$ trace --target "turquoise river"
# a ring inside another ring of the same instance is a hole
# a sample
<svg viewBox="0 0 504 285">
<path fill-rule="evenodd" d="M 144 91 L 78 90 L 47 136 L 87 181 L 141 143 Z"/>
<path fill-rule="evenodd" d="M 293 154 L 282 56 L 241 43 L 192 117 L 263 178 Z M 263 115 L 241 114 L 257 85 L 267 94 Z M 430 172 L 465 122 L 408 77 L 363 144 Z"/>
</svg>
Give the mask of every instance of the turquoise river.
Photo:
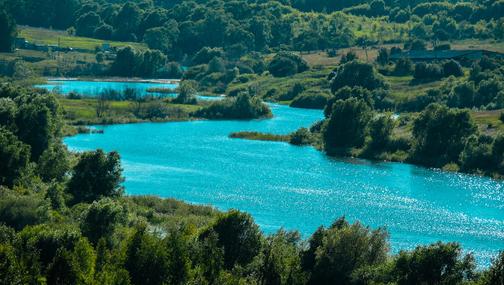
<svg viewBox="0 0 504 285">
<path fill-rule="evenodd" d="M 84 151 L 100 148 L 109 151 L 116 150 L 121 154 L 124 171 L 126 192 L 130 195 L 157 195 L 163 197 L 171 197 L 192 203 L 212 205 L 222 210 L 233 208 L 251 213 L 264 232 L 271 233 L 282 227 L 291 230 L 298 229 L 306 238 L 321 225 L 328 225 L 337 218 L 344 215 L 351 221 L 358 220 L 372 227 L 385 226 L 390 233 L 392 252 L 438 241 L 459 241 L 465 250 L 474 254 L 480 266 L 486 266 L 499 250 L 504 249 L 504 183 L 481 177 L 437 171 L 400 163 L 378 163 L 361 160 L 347 160 L 331 158 L 310 147 L 298 147 L 282 143 L 241 140 L 227 138 L 232 131 L 257 131 L 285 134 L 307 126 L 322 118 L 322 111 L 292 108 L 271 104 L 274 118 L 267 120 L 237 121 L 202 121 L 96 126 L 104 130 L 104 134 L 87 134 L 66 138 L 65 142 L 71 150 Z"/>
</svg>

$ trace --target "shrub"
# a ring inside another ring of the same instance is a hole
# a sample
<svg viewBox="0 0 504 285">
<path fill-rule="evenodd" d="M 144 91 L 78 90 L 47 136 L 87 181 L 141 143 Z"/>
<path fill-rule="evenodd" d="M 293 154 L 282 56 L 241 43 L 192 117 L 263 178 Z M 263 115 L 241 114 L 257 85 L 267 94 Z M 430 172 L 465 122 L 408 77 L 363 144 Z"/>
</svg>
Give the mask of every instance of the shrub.
<svg viewBox="0 0 504 285">
<path fill-rule="evenodd" d="M 461 66 L 458 62 L 453 60 L 446 61 L 448 62 L 443 63 L 443 75 L 446 77 L 452 76 L 459 77 L 464 75 L 464 73 Z"/>
<path fill-rule="evenodd" d="M 195 116 L 211 119 L 252 119 L 271 116 L 271 112 L 268 106 L 262 102 L 259 98 L 252 97 L 246 93 L 241 93 L 236 97 L 229 98 L 211 103 L 209 106 L 204 107 L 196 112 Z"/>
<path fill-rule="evenodd" d="M 451 109 L 445 106 L 437 104 L 431 104 L 426 108 L 414 122 L 413 131 L 413 135 L 415 143 L 415 147 L 413 155 L 413 159 L 418 162 L 429 166 L 440 167 L 448 163 L 458 161 L 459 156 L 463 149 L 467 139 L 477 131 L 476 126 L 472 120 L 470 114 L 467 110 Z"/>
<path fill-rule="evenodd" d="M 299 108 L 318 109 L 322 109 L 326 106 L 328 101 L 331 97 L 329 93 L 330 92 L 326 92 L 317 90 L 307 90 L 298 96 L 291 102 L 290 106 L 293 107 Z"/>
<path fill-rule="evenodd" d="M 105 153 L 101 150 L 91 152 L 87 152 L 81 155 L 79 161 L 73 170 L 73 175 L 68 185 L 68 191 L 73 197 L 73 203 L 84 202 L 91 202 L 102 197 L 116 197 L 121 195 L 123 190 L 121 184 L 123 181 L 119 155 L 117 152 Z"/>
<path fill-rule="evenodd" d="M 432 63 L 433 64 L 428 64 L 424 62 L 420 62 L 415 65 L 415 68 L 413 76 L 415 79 L 422 80 L 438 80 L 442 78 L 444 74 L 443 75 L 443 71 L 442 67 L 438 64 Z"/>
<path fill-rule="evenodd" d="M 289 143 L 290 143 L 294 145 L 307 145 L 311 144 L 312 138 L 311 134 L 309 130 L 305 128 L 301 128 L 296 131 L 290 135 L 290 138 Z"/>
<path fill-rule="evenodd" d="M 303 72 L 309 69 L 307 62 L 299 56 L 295 54 L 288 52 L 281 52 L 276 54 L 272 61 L 268 64 L 268 69 L 271 74 L 276 77 L 283 77 L 292 75 L 298 73 Z"/>
<path fill-rule="evenodd" d="M 371 109 L 367 103 L 361 99 L 352 98 L 345 100 L 338 100 L 333 105 L 331 115 L 327 121 L 322 131 L 325 149 L 329 154 L 333 153 L 342 148 L 359 147 L 363 145 L 367 130 L 367 126 L 372 114 Z"/>
<path fill-rule="evenodd" d="M 379 88 L 385 88 L 386 86 L 383 78 L 379 75 L 371 64 L 363 63 L 356 61 L 351 61 L 339 67 L 334 71 L 335 75 L 331 81 L 331 89 L 334 94 L 338 89 L 339 89 L 345 86 L 353 87 L 358 86 L 371 90 Z"/>
<path fill-rule="evenodd" d="M 410 59 L 406 58 L 400 58 L 396 63 L 393 71 L 394 75 L 399 76 L 411 75 L 414 69 L 413 64 Z"/>
</svg>

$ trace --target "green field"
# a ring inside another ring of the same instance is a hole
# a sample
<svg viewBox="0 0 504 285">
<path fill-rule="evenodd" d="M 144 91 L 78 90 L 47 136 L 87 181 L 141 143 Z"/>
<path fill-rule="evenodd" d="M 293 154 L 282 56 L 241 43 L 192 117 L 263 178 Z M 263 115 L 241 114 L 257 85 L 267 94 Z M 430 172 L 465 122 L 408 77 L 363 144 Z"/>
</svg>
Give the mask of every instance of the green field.
<svg viewBox="0 0 504 285">
<path fill-rule="evenodd" d="M 50 45 L 59 45 L 60 47 L 64 47 L 94 51 L 96 47 L 101 47 L 105 43 L 109 43 L 111 47 L 118 47 L 131 46 L 138 49 L 147 49 L 146 45 L 140 43 L 107 41 L 91 38 L 71 36 L 65 31 L 61 31 L 23 26 L 19 26 L 19 37 L 23 38 L 32 43 Z"/>
</svg>

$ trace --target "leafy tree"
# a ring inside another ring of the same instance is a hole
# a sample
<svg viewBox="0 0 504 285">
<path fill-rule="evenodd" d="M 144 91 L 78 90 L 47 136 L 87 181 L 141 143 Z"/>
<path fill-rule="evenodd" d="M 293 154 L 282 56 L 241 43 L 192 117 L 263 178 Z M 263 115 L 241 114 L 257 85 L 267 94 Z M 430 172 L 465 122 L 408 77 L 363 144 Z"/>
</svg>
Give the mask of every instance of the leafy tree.
<svg viewBox="0 0 504 285">
<path fill-rule="evenodd" d="M 413 70 L 414 70 L 413 65 L 413 64 L 410 59 L 406 58 L 401 58 L 396 62 L 393 73 L 398 76 L 403 76 L 412 74 Z"/>
<path fill-rule="evenodd" d="M 168 53 L 175 49 L 178 38 L 180 32 L 178 28 L 178 23 L 173 20 L 169 20 L 164 26 L 151 28 L 146 31 L 143 38 L 144 42 L 152 49 L 156 49 L 161 51 L 165 53 Z"/>
<path fill-rule="evenodd" d="M 476 127 L 467 110 L 452 109 L 438 104 L 431 104 L 426 108 L 414 122 L 413 133 L 415 143 L 413 157 L 415 161 L 431 166 L 435 166 L 440 167 L 450 162 L 457 162 L 460 154 L 464 147 L 465 142 L 472 134 L 476 133 Z"/>
<path fill-rule="evenodd" d="M 249 214 L 243 213 L 236 210 L 232 210 L 227 213 L 221 215 L 215 223 L 209 229 L 202 234 L 203 238 L 209 235 L 209 230 L 215 231 L 218 236 L 218 245 L 224 249 L 224 267 L 231 270 L 236 265 L 246 265 L 259 253 L 261 242 L 261 234 L 258 227 L 254 222 L 252 218 Z"/>
<path fill-rule="evenodd" d="M 390 54 L 389 50 L 385 48 L 381 48 L 378 53 L 378 55 L 376 59 L 376 62 L 382 65 L 385 65 L 389 63 L 390 58 Z"/>
<path fill-rule="evenodd" d="M 73 257 L 72 253 L 61 247 L 57 252 L 55 257 L 53 261 L 49 267 L 47 273 L 47 280 L 49 284 L 61 285 L 72 284 L 77 284 L 79 280 L 79 270 L 78 265 L 75 261 Z"/>
<path fill-rule="evenodd" d="M 363 63 L 356 61 L 351 61 L 339 67 L 335 70 L 335 74 L 331 81 L 331 89 L 334 94 L 338 89 L 339 89 L 345 86 L 353 87 L 360 86 L 369 90 L 386 87 L 386 86 L 382 78 L 377 73 L 374 68 L 371 64 Z"/>
<path fill-rule="evenodd" d="M 4 243 L 0 243 L 0 284 L 24 284 L 28 281 L 23 279 L 23 269 L 15 253 L 14 248 L 10 245 Z"/>
<path fill-rule="evenodd" d="M 157 238 L 146 232 L 145 228 L 139 228 L 129 241 L 126 250 L 125 268 L 128 270 L 131 280 L 133 284 L 160 284 L 158 285 L 169 283 L 170 271 L 170 257 L 162 242 Z"/>
<path fill-rule="evenodd" d="M 141 10 L 136 3 L 132 2 L 126 2 L 121 8 L 115 19 L 116 33 L 116 39 L 124 41 L 136 41 L 137 39 L 136 33 L 138 32 L 139 27 L 141 20 Z"/>
<path fill-rule="evenodd" d="M 49 94 L 45 95 L 32 94 L 27 96 L 22 96 L 18 98 L 18 111 L 16 117 L 17 133 L 18 139 L 31 146 L 31 157 L 33 161 L 37 161 L 50 144 L 60 138 L 62 126 L 61 109 L 58 101 L 53 95 Z"/>
<path fill-rule="evenodd" d="M 501 251 L 498 256 L 494 259 L 493 260 L 491 265 L 489 269 L 484 275 L 482 284 L 488 285 L 495 284 L 503 284 L 504 282 L 504 252 Z"/>
<path fill-rule="evenodd" d="M 0 4 L 0 52 L 8 52 L 12 51 L 17 33 L 17 29 L 15 21 L 10 14 L 6 11 L 2 9 Z"/>
<path fill-rule="evenodd" d="M 179 92 L 179 94 L 176 98 L 172 100 L 173 103 L 182 104 L 197 104 L 196 94 L 197 88 L 196 82 L 191 80 L 183 80 L 178 88 Z"/>
<path fill-rule="evenodd" d="M 290 105 L 292 107 L 304 108 L 315 109 L 323 109 L 327 104 L 331 97 L 329 92 L 320 91 L 314 90 L 307 90 L 294 98 Z"/>
<path fill-rule="evenodd" d="M 471 255 L 461 256 L 462 252 L 460 246 L 455 243 L 443 243 L 439 242 L 428 246 L 420 246 L 411 252 L 401 252 L 394 263 L 394 274 L 398 284 L 459 284 L 466 280 L 471 279 L 474 275 L 474 259 Z"/>
<path fill-rule="evenodd" d="M 372 114 L 371 108 L 362 100 L 354 98 L 351 98 L 346 100 L 339 100 L 334 103 L 331 115 L 327 120 L 322 131 L 325 149 L 329 153 L 334 153 L 337 149 L 355 147 L 359 147 L 363 145 L 367 130 L 367 126 Z"/>
<path fill-rule="evenodd" d="M 275 56 L 269 64 L 268 69 L 271 74 L 276 77 L 282 77 L 289 76 L 294 74 L 303 72 L 309 69 L 309 67 L 306 61 L 300 57 L 292 53 L 285 52 L 281 52 L 275 55 Z"/>
<path fill-rule="evenodd" d="M 117 202 L 115 202 L 109 198 L 105 198 L 98 201 L 93 202 L 84 214 L 82 223 L 81 224 L 81 228 L 84 236 L 86 236 L 93 244 L 97 244 L 100 239 L 103 238 L 110 240 L 116 226 L 126 220 L 126 210 Z"/>
<path fill-rule="evenodd" d="M 321 244 L 317 249 L 314 266 L 308 284 L 351 284 L 352 275 L 360 269 L 380 264 L 384 262 L 387 258 L 388 244 L 387 240 L 388 236 L 387 232 L 381 228 L 373 231 L 357 222 L 351 225 L 345 224 L 328 229 L 325 233 L 325 236 Z"/>
<path fill-rule="evenodd" d="M 329 99 L 326 106 L 325 105 L 324 114 L 327 119 L 331 115 L 334 103 L 339 100 L 345 100 L 350 98 L 354 98 L 362 100 L 366 102 L 370 106 L 374 106 L 374 101 L 372 93 L 367 89 L 358 86 L 352 88 L 348 86 L 344 86 L 336 91 L 333 97 Z"/>
<path fill-rule="evenodd" d="M 466 171 L 484 171 L 488 170 L 496 164 L 488 163 L 488 162 L 493 160 L 492 155 L 492 148 L 493 138 L 486 136 L 479 136 L 473 135 L 467 139 L 466 143 L 460 157 L 461 164 L 461 168 Z"/>
<path fill-rule="evenodd" d="M 58 142 L 59 143 L 53 143 L 44 151 L 40 157 L 37 165 L 38 169 L 38 172 L 43 179 L 43 180 L 48 182 L 54 179 L 60 181 L 64 179 L 66 174 L 69 172 L 70 168 L 69 154 L 66 148 L 62 143 Z"/>
<path fill-rule="evenodd" d="M 123 191 L 121 184 L 123 180 L 121 175 L 122 171 L 120 161 L 119 154 L 115 152 L 111 152 L 106 154 L 101 150 L 95 151 L 82 154 L 77 164 L 73 169 L 73 174 L 68 186 L 68 191 L 73 197 L 73 203 L 86 202 L 91 202 L 103 197 L 116 197 L 121 195 Z"/>
<path fill-rule="evenodd" d="M 304 273 L 301 269 L 299 250 L 297 243 L 299 240 L 299 235 L 296 231 L 291 233 L 280 229 L 277 233 L 267 238 L 262 248 L 263 260 L 260 270 L 260 278 L 263 284 L 306 284 L 306 278 Z"/>
<path fill-rule="evenodd" d="M 464 73 L 460 64 L 457 62 L 453 60 L 446 61 L 448 62 L 443 63 L 443 73 L 445 77 L 452 76 L 459 77 L 464 75 Z"/>
<path fill-rule="evenodd" d="M 0 185 L 4 185 L 11 188 L 15 182 L 22 174 L 27 167 L 30 160 L 30 147 L 27 145 L 19 141 L 17 137 L 11 132 L 0 126 L 0 161 L 3 163 L 0 163 Z"/>
<path fill-rule="evenodd" d="M 350 51 L 343 55 L 342 56 L 340 62 L 342 64 L 343 64 L 356 60 L 358 60 L 358 57 L 356 53 L 352 50 L 350 50 Z"/>
<path fill-rule="evenodd" d="M 134 75 L 136 67 L 140 65 L 141 61 L 137 55 L 135 50 L 129 46 L 128 47 L 122 48 L 117 51 L 116 58 L 111 68 L 112 73 L 121 76 L 126 76 L 130 77 Z"/>
<path fill-rule="evenodd" d="M 394 128 L 395 124 L 394 120 L 388 115 L 383 115 L 371 120 L 369 127 L 369 132 L 371 139 L 369 146 L 370 149 L 375 150 L 383 150 L 389 143 L 391 139 L 392 132 Z"/>
<path fill-rule="evenodd" d="M 438 64 L 434 63 L 430 64 L 424 62 L 420 62 L 415 65 L 415 69 L 413 75 L 414 78 L 420 80 L 437 80 L 441 79 L 444 75 L 442 67 Z"/>
<path fill-rule="evenodd" d="M 78 18 L 75 25 L 77 35 L 82 36 L 93 37 L 96 29 L 100 27 L 102 23 L 102 21 L 100 17 L 97 13 L 93 12 L 89 12 L 89 13 L 83 15 Z"/>
<path fill-rule="evenodd" d="M 308 145 L 310 144 L 312 140 L 310 131 L 308 129 L 304 128 L 301 128 L 299 129 L 290 135 L 290 138 L 289 143 L 293 144 L 294 145 Z"/>
<path fill-rule="evenodd" d="M 252 97 L 247 93 L 240 93 L 238 96 L 214 102 L 207 106 L 202 108 L 195 113 L 196 116 L 212 119 L 220 119 L 224 118 L 231 119 L 252 119 L 272 116 L 271 115 L 271 111 L 267 105 L 262 102 L 259 98 Z"/>
<path fill-rule="evenodd" d="M 476 96 L 476 92 L 475 88 L 474 83 L 470 82 L 462 82 L 453 88 L 450 94 L 449 104 L 452 106 L 461 108 L 472 107 L 475 105 L 474 102 Z"/>
</svg>

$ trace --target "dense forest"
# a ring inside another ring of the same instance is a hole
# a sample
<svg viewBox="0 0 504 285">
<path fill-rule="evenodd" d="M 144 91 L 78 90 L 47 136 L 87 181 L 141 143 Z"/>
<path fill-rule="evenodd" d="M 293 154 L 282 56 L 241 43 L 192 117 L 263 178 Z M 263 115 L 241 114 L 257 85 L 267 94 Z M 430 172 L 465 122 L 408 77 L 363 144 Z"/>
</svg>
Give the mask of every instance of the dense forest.
<svg viewBox="0 0 504 285">
<path fill-rule="evenodd" d="M 504 284 L 504 252 L 495 258 L 490 268 L 476 268 L 475 259 L 456 243 L 435 243 L 391 254 L 386 229 L 374 229 L 342 217 L 308 237 L 282 229 L 273 234 L 264 234 L 249 214 L 234 210 L 222 212 L 210 207 L 190 205 L 170 199 L 124 195 L 121 159 L 117 152 L 96 151 L 73 154 L 61 140 L 82 124 L 192 119 L 239 119 L 268 118 L 273 115 L 263 101 L 281 102 L 296 107 L 324 110 L 324 119 L 310 127 L 279 137 L 267 137 L 301 145 L 312 145 L 330 155 L 408 162 L 451 171 L 460 171 L 502 178 L 504 174 L 504 134 L 499 126 L 504 120 L 504 60 L 485 56 L 475 61 L 438 60 L 418 63 L 405 58 L 391 59 L 404 51 L 451 51 L 450 44 L 465 40 L 486 41 L 491 45 L 504 40 L 504 1 L 350 0 L 209 1 L 155 0 L 133 1 L 97 0 L 0 0 L 0 50 L 2 58 L 0 85 L 0 284 L 489 284 Z M 41 76 L 109 76 L 182 79 L 175 98 L 140 97 L 133 89 L 121 94 L 110 91 L 91 99 L 72 93 L 67 96 L 34 88 L 30 85 Z M 39 59 L 30 54 L 19 59 L 3 61 L 16 52 L 15 43 L 23 25 L 61 31 L 64 35 L 138 44 L 113 47 L 113 58 L 99 48 L 78 55 L 84 57 L 64 66 L 49 50 Z M 337 64 L 312 64 L 307 56 L 313 51 L 326 53 L 325 62 L 338 58 Z M 80 109 L 91 101 L 93 105 L 91 120 L 68 110 L 77 103 Z M 196 93 L 225 95 L 229 98 L 211 103 L 197 102 Z M 500 114 L 499 122 L 476 121 L 475 116 L 483 113 Z M 112 111 L 111 103 L 125 103 L 128 109 L 124 118 Z M 410 96 L 397 96 L 416 88 L 421 90 Z M 368 56 L 374 47 L 377 56 Z"/>
</svg>

